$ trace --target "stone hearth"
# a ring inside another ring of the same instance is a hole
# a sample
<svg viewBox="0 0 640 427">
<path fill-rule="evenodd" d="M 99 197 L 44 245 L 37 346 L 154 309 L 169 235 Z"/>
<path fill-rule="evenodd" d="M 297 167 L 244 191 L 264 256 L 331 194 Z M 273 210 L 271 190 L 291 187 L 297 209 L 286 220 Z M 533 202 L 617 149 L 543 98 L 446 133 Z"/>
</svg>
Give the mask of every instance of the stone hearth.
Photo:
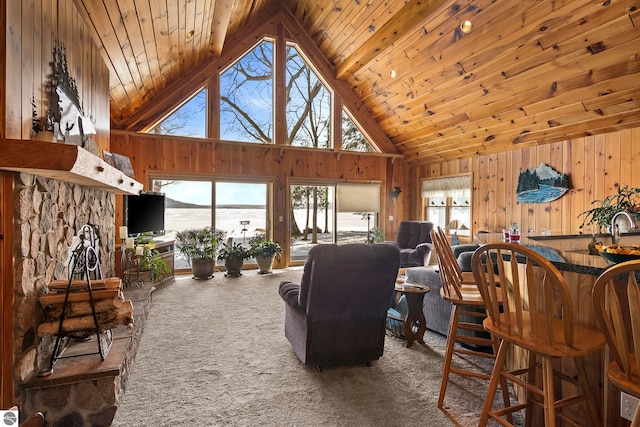
<svg viewBox="0 0 640 427">
<path fill-rule="evenodd" d="M 110 426 L 121 398 L 125 390 L 129 373 L 132 367 L 149 309 L 152 287 L 146 286 L 141 288 L 130 287 L 124 290 L 125 298 L 132 301 L 134 306 L 134 325 L 132 329 L 122 326 L 113 330 L 113 343 L 106 358 L 103 362 L 98 354 L 87 355 L 57 360 L 52 375 L 42 378 L 35 376 L 31 379 L 18 385 L 22 400 L 21 409 L 23 418 L 37 411 L 43 412 L 48 426 L 73 426 L 77 425 Z M 97 348 L 95 337 L 89 341 L 72 343 L 64 354 L 95 352 Z"/>
</svg>

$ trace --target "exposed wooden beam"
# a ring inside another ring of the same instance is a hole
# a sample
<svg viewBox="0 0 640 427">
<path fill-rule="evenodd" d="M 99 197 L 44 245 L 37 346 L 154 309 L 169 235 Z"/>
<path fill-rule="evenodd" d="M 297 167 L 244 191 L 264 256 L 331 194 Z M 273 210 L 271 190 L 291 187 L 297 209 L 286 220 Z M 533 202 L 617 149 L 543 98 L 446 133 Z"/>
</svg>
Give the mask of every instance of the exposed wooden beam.
<svg viewBox="0 0 640 427">
<path fill-rule="evenodd" d="M 381 53 L 392 45 L 395 41 L 400 39 L 431 14 L 444 4 L 447 0 L 411 0 L 401 11 L 387 22 L 366 41 L 359 50 L 355 52 L 342 62 L 337 69 L 337 77 L 342 78 L 359 70 Z"/>
</svg>

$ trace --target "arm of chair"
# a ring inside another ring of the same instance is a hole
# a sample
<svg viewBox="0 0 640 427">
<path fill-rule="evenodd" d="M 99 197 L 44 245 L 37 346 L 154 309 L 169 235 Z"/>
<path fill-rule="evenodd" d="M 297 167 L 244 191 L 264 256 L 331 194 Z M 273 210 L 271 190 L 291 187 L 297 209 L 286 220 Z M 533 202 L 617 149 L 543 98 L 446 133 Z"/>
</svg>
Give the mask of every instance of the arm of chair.
<svg viewBox="0 0 640 427">
<path fill-rule="evenodd" d="M 300 285 L 296 283 L 287 281 L 280 282 L 279 290 L 279 294 L 286 304 L 293 308 L 302 308 L 299 301 L 300 289 Z"/>
<path fill-rule="evenodd" d="M 423 265 L 428 265 L 430 261 L 431 254 L 433 250 L 433 245 L 434 244 L 425 242 L 426 243 L 421 243 L 416 246 L 415 250 L 419 253 L 420 253 L 423 259 Z"/>
<path fill-rule="evenodd" d="M 460 244 L 458 245 L 453 245 L 452 248 L 455 257 L 457 258 L 461 253 L 466 252 L 473 252 L 480 246 L 476 244 Z"/>
<path fill-rule="evenodd" d="M 462 271 L 467 272 L 472 271 L 471 264 L 471 260 L 473 253 L 480 246 L 476 244 L 463 244 L 451 246 L 455 257 Z"/>
</svg>

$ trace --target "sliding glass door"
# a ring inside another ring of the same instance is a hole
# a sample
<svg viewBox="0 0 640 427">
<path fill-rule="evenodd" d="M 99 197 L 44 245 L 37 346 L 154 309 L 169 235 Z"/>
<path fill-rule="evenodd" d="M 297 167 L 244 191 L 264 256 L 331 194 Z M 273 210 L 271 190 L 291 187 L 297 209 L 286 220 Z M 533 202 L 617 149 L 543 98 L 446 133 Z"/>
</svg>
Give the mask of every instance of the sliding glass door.
<svg viewBox="0 0 640 427">
<path fill-rule="evenodd" d="M 173 240 L 177 231 L 193 228 L 212 226 L 225 233 L 225 242 L 229 239 L 248 247 L 251 239 L 257 235 L 270 236 L 270 223 L 268 211 L 268 198 L 269 184 L 265 183 L 212 180 L 191 180 L 159 178 L 153 180 L 152 187 L 154 191 L 166 193 L 165 220 L 165 236 Z M 176 250 L 175 270 L 190 268 L 185 259 Z M 255 263 L 255 260 L 247 260 L 247 264 Z"/>
<path fill-rule="evenodd" d="M 249 248 L 253 238 L 266 238 L 268 226 L 267 203 L 267 183 L 215 182 L 215 211 L 214 223 L 216 229 L 225 232 L 227 241 L 238 243 L 245 247 Z M 244 262 L 249 264 L 255 263 L 255 259 L 251 259 Z M 219 265 L 224 265 L 224 261 L 219 261 Z"/>
<path fill-rule="evenodd" d="M 300 264 L 306 260 L 309 250 L 317 244 L 335 243 L 339 244 L 356 243 L 366 243 L 370 229 L 377 225 L 377 215 L 380 205 L 380 184 L 318 184 L 301 182 L 290 185 L 290 239 L 289 264 Z"/>
</svg>

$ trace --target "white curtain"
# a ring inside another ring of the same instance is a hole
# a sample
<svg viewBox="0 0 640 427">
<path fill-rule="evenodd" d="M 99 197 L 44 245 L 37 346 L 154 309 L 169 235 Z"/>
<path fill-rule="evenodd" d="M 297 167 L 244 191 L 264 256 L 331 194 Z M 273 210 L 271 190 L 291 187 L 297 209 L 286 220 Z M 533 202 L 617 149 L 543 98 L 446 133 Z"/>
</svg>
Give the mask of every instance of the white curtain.
<svg viewBox="0 0 640 427">
<path fill-rule="evenodd" d="M 363 184 L 346 183 L 337 185 L 337 212 L 380 212 L 380 184 Z"/>
<path fill-rule="evenodd" d="M 470 195 L 472 183 L 471 175 L 462 175 L 458 176 L 446 177 L 423 179 L 422 183 L 422 196 L 426 198 L 451 196 L 449 197 L 458 197 Z"/>
</svg>

